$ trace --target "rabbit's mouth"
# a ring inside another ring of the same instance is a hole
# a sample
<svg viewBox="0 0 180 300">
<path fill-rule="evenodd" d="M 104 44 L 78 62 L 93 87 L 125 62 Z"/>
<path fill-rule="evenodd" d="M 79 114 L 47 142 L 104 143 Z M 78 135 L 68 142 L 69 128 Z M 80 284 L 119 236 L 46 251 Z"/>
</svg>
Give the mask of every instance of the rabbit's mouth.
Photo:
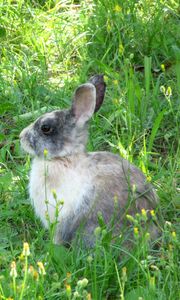
<svg viewBox="0 0 180 300">
<path fill-rule="evenodd" d="M 31 155 L 35 155 L 34 147 L 34 143 L 32 142 L 30 137 L 26 128 L 20 133 L 20 143 L 23 150 Z"/>
</svg>

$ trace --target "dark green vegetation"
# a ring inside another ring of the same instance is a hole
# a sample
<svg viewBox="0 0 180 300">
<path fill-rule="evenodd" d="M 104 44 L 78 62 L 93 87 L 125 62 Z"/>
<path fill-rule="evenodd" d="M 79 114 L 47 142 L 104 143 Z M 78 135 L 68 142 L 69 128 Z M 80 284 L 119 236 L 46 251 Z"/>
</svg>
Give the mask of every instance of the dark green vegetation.
<svg viewBox="0 0 180 300">
<path fill-rule="evenodd" d="M 50 1 L 0 0 L 0 175 L 0 299 L 66 299 L 124 299 L 131 300 L 142 299 L 146 300 L 161 299 L 175 300 L 180 298 L 178 278 L 180 273 L 178 262 L 179 239 L 178 214 L 180 203 L 179 187 L 180 177 L 178 171 L 180 159 L 179 143 L 180 123 L 180 12 L 177 0 L 107 1 L 103 0 L 81 1 Z M 104 73 L 107 84 L 107 92 L 104 106 L 91 122 L 89 143 L 88 147 L 90 151 L 107 149 L 123 156 L 139 166 L 156 187 L 160 200 L 159 210 L 163 220 L 161 225 L 162 237 L 156 250 L 152 250 L 146 232 L 143 240 L 139 237 L 139 219 L 144 217 L 144 211 L 138 220 L 133 220 L 135 250 L 124 255 L 119 237 L 113 245 L 103 225 L 97 231 L 97 244 L 94 250 L 85 251 L 75 246 L 70 249 L 52 246 L 49 236 L 35 217 L 28 199 L 27 187 L 30 159 L 20 151 L 18 136 L 21 130 L 39 115 L 43 106 L 48 112 L 55 107 L 66 107 L 70 104 L 72 92 L 77 85 L 86 81 L 88 77 L 97 73 Z M 31 255 L 27 256 L 25 251 L 25 259 L 21 254 L 24 240 L 29 243 Z M 37 261 L 45 263 L 46 275 L 38 274 Z M 86 280 L 76 283 L 83 278 L 88 278 L 88 285 Z M 11 261 L 16 261 L 16 266 Z"/>
</svg>

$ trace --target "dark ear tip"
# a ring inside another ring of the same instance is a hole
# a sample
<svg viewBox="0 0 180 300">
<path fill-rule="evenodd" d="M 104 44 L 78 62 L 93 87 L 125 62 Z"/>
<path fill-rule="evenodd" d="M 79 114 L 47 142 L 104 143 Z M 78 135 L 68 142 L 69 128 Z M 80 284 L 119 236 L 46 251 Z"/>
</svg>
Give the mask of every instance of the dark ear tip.
<svg viewBox="0 0 180 300">
<path fill-rule="evenodd" d="M 103 74 L 97 74 L 99 75 L 95 75 L 89 79 L 89 82 L 93 84 L 95 86 L 96 90 L 96 102 L 95 111 L 93 112 L 97 112 L 100 108 L 103 102 L 106 88 L 106 83 L 104 82 L 104 78 Z"/>
<path fill-rule="evenodd" d="M 89 79 L 89 82 L 95 85 L 95 86 L 99 84 L 104 84 L 102 85 L 106 86 L 106 84 L 104 80 L 104 75 L 102 74 L 98 74 L 93 76 Z"/>
</svg>

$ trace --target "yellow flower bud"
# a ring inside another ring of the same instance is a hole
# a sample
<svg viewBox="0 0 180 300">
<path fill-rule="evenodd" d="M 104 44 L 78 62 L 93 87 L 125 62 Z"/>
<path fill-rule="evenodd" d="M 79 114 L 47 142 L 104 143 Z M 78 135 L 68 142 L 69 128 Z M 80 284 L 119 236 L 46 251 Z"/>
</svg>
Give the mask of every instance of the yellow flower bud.
<svg viewBox="0 0 180 300">
<path fill-rule="evenodd" d="M 123 282 L 127 281 L 127 269 L 128 268 L 124 267 L 122 269 L 122 278 Z"/>
<path fill-rule="evenodd" d="M 135 221 L 134 217 L 128 214 L 127 213 L 126 217 L 128 220 L 129 221 L 134 222 Z"/>
<path fill-rule="evenodd" d="M 149 240 L 150 238 L 150 233 L 148 231 L 145 235 L 146 240 Z"/>
<path fill-rule="evenodd" d="M 34 270 L 33 274 L 33 278 L 36 280 L 38 280 L 39 276 L 38 272 L 35 270 Z"/>
<path fill-rule="evenodd" d="M 145 209 L 143 209 L 145 208 L 141 209 L 141 216 L 143 221 L 147 221 L 148 217 L 147 219 L 147 213 Z"/>
<path fill-rule="evenodd" d="M 83 278 L 85 279 L 82 279 L 82 287 L 85 288 L 86 287 L 88 283 L 88 279 L 87 278 Z"/>
<path fill-rule="evenodd" d="M 46 158 L 48 154 L 48 150 L 46 149 L 44 149 L 44 157 Z"/>
<path fill-rule="evenodd" d="M 104 81 L 106 82 L 110 81 L 109 80 L 108 76 L 104 75 Z"/>
<path fill-rule="evenodd" d="M 172 90 L 170 86 L 169 86 L 166 91 L 166 95 L 167 97 L 171 97 L 172 95 Z"/>
<path fill-rule="evenodd" d="M 155 286 L 155 277 L 153 276 L 151 276 L 149 282 L 151 287 L 154 288 Z"/>
<path fill-rule="evenodd" d="M 134 235 L 138 236 L 139 235 L 139 231 L 138 227 L 134 227 Z"/>
<path fill-rule="evenodd" d="M 164 95 L 166 92 L 165 87 L 164 86 L 160 86 L 160 90 Z"/>
<path fill-rule="evenodd" d="M 51 191 L 54 199 L 57 200 L 57 196 L 56 191 L 55 189 L 51 189 L 53 190 Z"/>
<path fill-rule="evenodd" d="M 88 256 L 87 259 L 87 261 L 90 265 L 92 263 L 93 259 L 93 257 L 92 256 Z"/>
<path fill-rule="evenodd" d="M 116 85 L 118 85 L 118 80 L 113 80 L 113 84 Z"/>
<path fill-rule="evenodd" d="M 162 72 L 165 72 L 165 65 L 163 64 L 161 64 L 161 68 Z"/>
<path fill-rule="evenodd" d="M 173 249 L 173 245 L 171 244 L 169 244 L 168 247 L 169 247 L 169 251 L 171 251 L 172 253 Z"/>
<path fill-rule="evenodd" d="M 17 276 L 16 263 L 15 261 L 12 261 L 11 265 L 10 268 L 11 266 L 10 276 L 16 278 Z"/>
<path fill-rule="evenodd" d="M 100 227 L 96 227 L 94 231 L 95 236 L 99 236 L 101 233 L 101 228 Z"/>
<path fill-rule="evenodd" d="M 71 273 L 69 272 L 67 272 L 66 275 L 67 278 L 70 278 L 71 277 Z"/>
<path fill-rule="evenodd" d="M 110 19 L 108 19 L 106 24 L 107 32 L 109 33 L 110 32 L 112 27 L 111 24 Z"/>
<path fill-rule="evenodd" d="M 119 54 L 122 55 L 123 55 L 124 51 L 124 47 L 123 44 L 119 44 Z"/>
<path fill-rule="evenodd" d="M 176 232 L 174 230 L 172 233 L 172 237 L 175 238 L 176 238 Z"/>
</svg>

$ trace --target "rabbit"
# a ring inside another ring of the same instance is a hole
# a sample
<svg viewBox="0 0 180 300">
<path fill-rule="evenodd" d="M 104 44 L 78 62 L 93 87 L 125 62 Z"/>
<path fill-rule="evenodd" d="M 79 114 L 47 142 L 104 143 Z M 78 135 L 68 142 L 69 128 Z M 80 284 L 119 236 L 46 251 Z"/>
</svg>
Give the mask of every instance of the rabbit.
<svg viewBox="0 0 180 300">
<path fill-rule="evenodd" d="M 59 210 L 57 224 L 54 239 L 54 243 L 68 245 L 75 239 L 78 229 L 83 223 L 83 229 L 81 235 L 81 239 L 89 246 L 94 245 L 94 231 L 98 224 L 98 212 L 102 214 L 105 223 L 109 223 L 114 212 L 116 209 L 116 230 L 120 229 L 124 222 L 124 215 L 128 213 L 133 215 L 142 209 L 151 210 L 157 206 L 158 200 L 155 190 L 150 183 L 147 183 L 145 176 L 139 169 L 128 161 L 118 155 L 113 154 L 109 152 L 86 152 L 86 145 L 88 133 L 88 122 L 96 111 L 98 111 L 103 102 L 106 86 L 102 75 L 95 75 L 86 83 L 79 86 L 75 91 L 71 108 L 64 110 L 57 110 L 46 113 L 40 117 L 21 132 L 20 137 L 21 146 L 30 155 L 34 156 L 30 173 L 29 188 L 30 197 L 36 214 L 41 220 L 44 226 L 48 229 L 47 210 L 50 222 L 55 221 L 56 209 L 56 198 L 65 202 Z M 152 224 L 151 229 L 152 235 L 156 236 L 156 226 Z M 53 189 L 57 193 L 55 198 L 53 194 Z M 43 157 L 45 148 L 47 157 Z"/>
</svg>

